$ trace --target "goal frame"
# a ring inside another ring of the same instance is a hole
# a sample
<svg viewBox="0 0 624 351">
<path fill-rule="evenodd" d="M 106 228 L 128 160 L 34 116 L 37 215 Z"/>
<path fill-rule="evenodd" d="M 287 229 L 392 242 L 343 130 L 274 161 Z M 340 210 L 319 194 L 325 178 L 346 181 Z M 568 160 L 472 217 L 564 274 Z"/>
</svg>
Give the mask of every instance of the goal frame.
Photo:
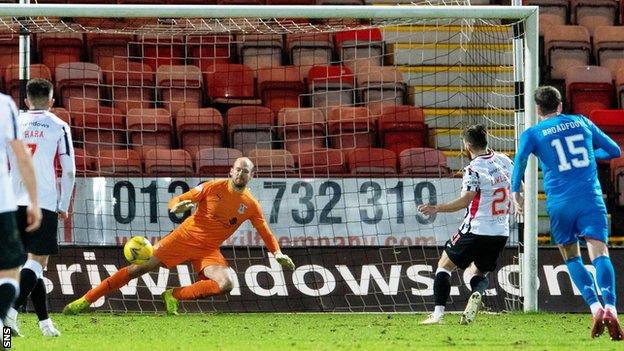
<svg viewBox="0 0 624 351">
<path fill-rule="evenodd" d="M 514 57 L 523 59 L 521 65 L 514 64 L 514 72 L 524 72 L 524 84 L 517 84 L 517 93 L 524 94 L 516 115 L 516 141 L 520 133 L 538 122 L 532 93 L 537 87 L 539 79 L 538 72 L 538 17 L 539 11 L 537 6 L 376 6 L 369 5 L 357 6 L 314 5 L 308 6 L 274 5 L 127 5 L 49 4 L 22 4 L 0 4 L 0 13 L 4 17 L 83 17 L 116 18 L 255 18 L 263 19 L 286 18 L 332 19 L 339 18 L 372 19 L 412 18 L 425 19 L 491 19 L 524 20 L 525 24 L 523 39 L 523 45 L 514 45 Z M 525 196 L 523 250 L 521 257 L 521 287 L 524 312 L 538 311 L 537 294 L 538 285 L 537 270 L 537 243 L 538 215 L 537 186 L 537 160 L 531 156 L 525 173 L 524 192 Z M 21 32 L 20 38 L 20 78 L 28 79 L 28 33 Z"/>
</svg>

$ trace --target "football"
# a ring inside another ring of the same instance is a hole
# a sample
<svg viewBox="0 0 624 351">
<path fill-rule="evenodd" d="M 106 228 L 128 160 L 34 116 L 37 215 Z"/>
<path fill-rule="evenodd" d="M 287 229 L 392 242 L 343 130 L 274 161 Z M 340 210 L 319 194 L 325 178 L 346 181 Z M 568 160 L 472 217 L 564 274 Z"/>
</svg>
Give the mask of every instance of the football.
<svg viewBox="0 0 624 351">
<path fill-rule="evenodd" d="M 124 249 L 124 255 L 127 261 L 133 264 L 142 264 L 148 261 L 153 253 L 153 247 L 146 237 L 138 236 L 134 236 L 125 244 Z"/>
</svg>

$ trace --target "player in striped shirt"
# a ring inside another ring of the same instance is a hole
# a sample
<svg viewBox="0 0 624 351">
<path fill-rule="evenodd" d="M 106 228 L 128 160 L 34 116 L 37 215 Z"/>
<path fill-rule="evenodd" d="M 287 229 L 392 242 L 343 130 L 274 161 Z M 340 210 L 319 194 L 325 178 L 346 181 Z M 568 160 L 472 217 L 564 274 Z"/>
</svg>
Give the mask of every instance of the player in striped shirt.
<svg viewBox="0 0 624 351">
<path fill-rule="evenodd" d="M 463 132 L 464 148 L 470 154 L 471 162 L 464 170 L 460 197 L 448 203 L 439 205 L 422 204 L 417 209 L 426 216 L 441 212 L 455 212 L 465 208 L 465 217 L 458 231 L 447 243 L 438 264 L 434 281 L 435 310 L 422 324 L 441 324 L 451 287 L 450 279 L 451 272 L 457 268 L 470 270 L 472 277 L 470 281 L 472 293 L 460 322 L 464 324 L 472 323 L 481 305 L 482 298 L 489 283 L 486 275 L 496 268 L 497 261 L 506 244 L 509 234 L 509 213 L 511 201 L 509 194 L 513 164 L 506 155 L 495 152 L 488 148 L 486 128 L 480 124 L 468 128 Z"/>
<path fill-rule="evenodd" d="M 29 199 L 29 205 L 26 210 L 26 216 L 27 224 L 26 231 L 31 232 L 39 228 L 41 221 L 41 211 L 39 207 L 34 169 L 30 155 L 22 141 L 22 137 L 17 120 L 17 109 L 10 96 L 0 94 L 0 327 L 4 328 L 4 321 L 8 312 L 19 292 L 19 267 L 27 260 L 20 237 L 16 221 L 16 212 L 17 208 L 13 188 L 9 176 L 9 171 L 6 153 L 12 149 L 16 162 L 12 165 L 18 168 L 22 176 L 20 180 L 23 184 Z"/>
<path fill-rule="evenodd" d="M 16 162 L 15 156 L 10 153 L 9 158 L 12 167 L 11 174 L 12 185 L 16 193 L 17 213 L 17 222 L 28 258 L 21 271 L 20 293 L 7 317 L 6 324 L 12 328 L 15 333 L 19 334 L 17 322 L 17 310 L 26 304 L 27 298 L 30 296 L 38 318 L 40 330 L 44 336 L 59 336 L 60 332 L 56 329 L 48 315 L 46 297 L 46 288 L 43 279 L 43 271 L 47 264 L 49 256 L 57 254 L 59 249 L 57 235 L 58 220 L 67 218 L 71 195 L 74 187 L 75 173 L 74 153 L 69 125 L 49 111 L 54 102 L 52 83 L 44 79 L 31 79 L 27 85 L 27 104 L 29 109 L 18 117 L 23 140 L 31 151 L 38 182 L 38 193 L 43 214 L 41 227 L 33 233 L 26 233 L 26 209 L 30 202 L 18 171 L 14 166 Z M 60 191 L 58 191 L 57 182 L 56 159 L 61 166 Z"/>
</svg>

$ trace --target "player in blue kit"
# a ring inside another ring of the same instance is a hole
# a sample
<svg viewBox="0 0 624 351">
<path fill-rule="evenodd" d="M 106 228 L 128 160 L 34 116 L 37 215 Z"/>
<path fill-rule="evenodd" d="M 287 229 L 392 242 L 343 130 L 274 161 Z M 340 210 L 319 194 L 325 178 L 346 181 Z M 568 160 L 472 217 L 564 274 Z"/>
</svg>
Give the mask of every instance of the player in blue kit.
<svg viewBox="0 0 624 351">
<path fill-rule="evenodd" d="M 562 114 L 561 93 L 553 87 L 544 86 L 537 89 L 534 96 L 541 122 L 522 133 L 515 160 L 515 166 L 512 179 L 512 195 L 518 212 L 522 213 L 524 199 L 520 193 L 522 180 L 529 155 L 533 154 L 538 157 L 544 177 L 544 188 L 547 198 L 547 210 L 551 224 L 551 235 L 558 246 L 574 283 L 591 309 L 593 316 L 591 336 L 598 337 L 607 328 L 612 340 L 622 340 L 623 333 L 618 320 L 616 308 L 615 275 L 607 247 L 608 233 L 607 213 L 600 184 L 598 180 L 596 160 L 606 160 L 620 156 L 620 149 L 618 145 L 587 118 L 581 115 L 572 115 Z M 586 241 L 590 258 L 596 270 L 596 280 L 600 289 L 605 305 L 601 304 L 598 298 L 593 278 L 582 262 L 578 241 L 580 237 Z"/>
</svg>

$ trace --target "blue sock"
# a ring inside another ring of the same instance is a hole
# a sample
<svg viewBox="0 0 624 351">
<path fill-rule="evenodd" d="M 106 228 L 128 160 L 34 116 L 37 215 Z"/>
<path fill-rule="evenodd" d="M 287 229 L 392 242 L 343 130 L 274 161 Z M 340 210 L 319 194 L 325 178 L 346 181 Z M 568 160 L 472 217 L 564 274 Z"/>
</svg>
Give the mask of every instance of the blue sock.
<svg viewBox="0 0 624 351">
<path fill-rule="evenodd" d="M 587 304 L 589 306 L 594 303 L 598 302 L 597 292 L 596 291 L 594 281 L 591 275 L 584 265 L 580 257 L 576 257 L 566 260 L 565 262 L 572 280 L 579 291 L 581 292 L 582 296 Z"/>
<path fill-rule="evenodd" d="M 600 256 L 596 258 L 592 263 L 596 270 L 596 279 L 602 295 L 605 305 L 610 305 L 615 306 L 616 302 L 615 286 L 615 275 L 613 266 L 609 256 Z"/>
</svg>

